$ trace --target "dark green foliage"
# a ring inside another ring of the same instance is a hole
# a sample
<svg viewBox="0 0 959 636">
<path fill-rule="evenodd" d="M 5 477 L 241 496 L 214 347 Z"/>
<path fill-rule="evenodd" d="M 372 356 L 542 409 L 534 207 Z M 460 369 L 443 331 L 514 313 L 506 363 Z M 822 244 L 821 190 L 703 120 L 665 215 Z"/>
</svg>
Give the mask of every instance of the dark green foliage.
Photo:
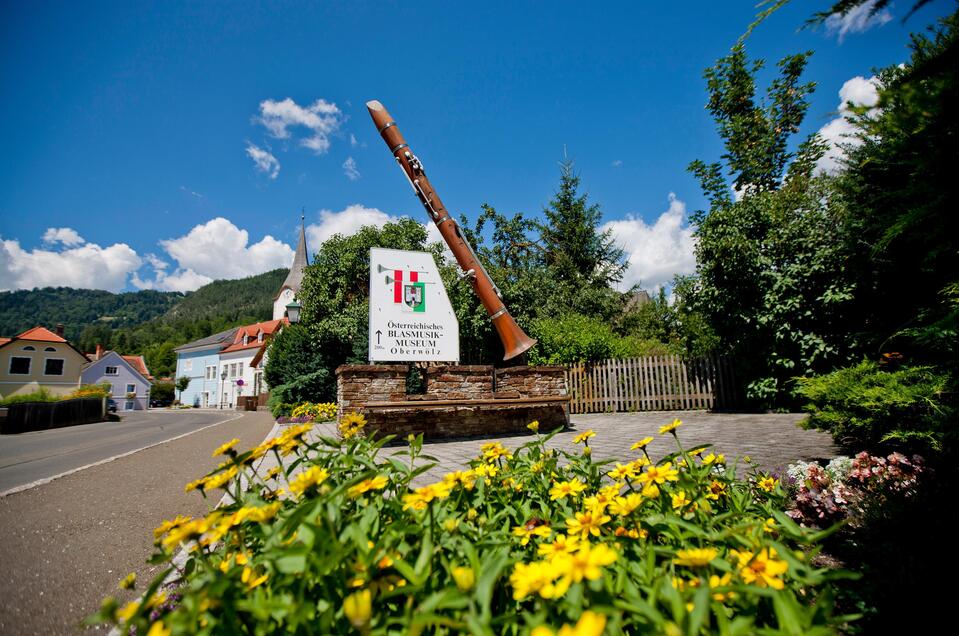
<svg viewBox="0 0 959 636">
<path fill-rule="evenodd" d="M 947 436 L 955 435 L 957 411 L 953 405 L 955 388 L 949 376 L 930 367 L 906 367 L 890 370 L 870 361 L 864 362 L 824 375 L 799 379 L 798 393 L 809 402 L 805 408 L 810 414 L 807 425 L 831 432 L 838 443 L 852 449 L 899 449 L 927 451 L 939 448 Z"/>
<path fill-rule="evenodd" d="M 538 318 L 530 323 L 530 335 L 539 341 L 527 354 L 530 364 L 575 364 L 614 358 L 624 358 L 648 355 L 661 355 L 678 352 L 654 337 L 643 337 L 638 335 L 622 336 L 616 333 L 607 321 L 579 314 L 568 314 L 555 318 Z"/>
<path fill-rule="evenodd" d="M 187 389 L 190 383 L 191 379 L 189 376 L 182 376 L 177 378 L 175 384 L 176 389 L 182 397 L 182 392 Z"/>
<path fill-rule="evenodd" d="M 787 140 L 800 126 L 814 84 L 799 81 L 809 54 L 790 56 L 779 62 L 780 73 L 768 89 L 767 105 L 755 105 L 755 75 L 762 64 L 748 61 L 741 43 L 731 53 L 706 72 L 710 95 L 709 107 L 727 149 L 723 157 L 734 187 L 743 194 L 739 201 L 732 200 L 719 163 L 706 165 L 698 161 L 690 164 L 711 202 L 711 210 L 694 214 L 697 238 L 697 276 L 685 282 L 682 305 L 692 317 L 701 316 L 714 336 L 721 352 L 732 354 L 738 365 L 738 376 L 744 380 L 747 396 L 760 408 L 788 405 L 792 376 L 828 371 L 849 359 L 858 344 L 852 333 L 861 328 L 848 309 L 856 288 L 852 273 L 843 270 L 854 250 L 846 219 L 848 215 L 831 177 L 812 177 L 815 162 L 825 149 L 815 135 L 800 145 L 795 154 L 787 152 Z M 688 327 L 699 327 L 693 319 Z"/>
<path fill-rule="evenodd" d="M 140 292 L 115 294 L 108 291 L 59 287 L 49 287 L 40 289 L 0 292 L 0 335 L 10 337 L 38 325 L 53 329 L 58 322 L 64 324 L 66 337 L 75 343 L 85 327 L 97 325 L 107 332 L 113 329 L 134 326 L 163 315 L 184 298 L 181 293 L 146 290 Z"/>
<path fill-rule="evenodd" d="M 324 402 L 335 401 L 335 366 L 330 366 L 328 352 L 323 351 L 316 346 L 312 330 L 301 324 L 285 327 L 272 339 L 268 349 L 267 360 L 264 370 L 264 379 L 277 399 L 285 403 L 293 403 L 305 401 Z"/>
<path fill-rule="evenodd" d="M 955 167 L 959 152 L 959 81 L 959 14 L 952 14 L 929 36 L 913 35 L 911 60 L 903 67 L 893 66 L 881 72 L 878 110 L 860 113 L 861 145 L 849 150 L 846 170 L 840 181 L 840 188 L 855 216 L 850 219 L 850 231 L 858 238 L 858 249 L 869 259 L 860 266 L 864 284 L 858 298 L 857 311 L 865 318 L 870 349 L 898 350 L 915 362 L 942 364 L 959 371 L 959 240 L 955 217 L 959 201 Z"/>
<path fill-rule="evenodd" d="M 213 321 L 224 320 L 229 322 L 252 320 L 268 320 L 272 318 L 273 300 L 289 271 L 285 267 L 245 278 L 233 280 L 219 280 L 208 284 L 187 295 L 163 316 L 163 321 L 170 324 L 192 321 Z"/>
<path fill-rule="evenodd" d="M 152 385 L 150 394 L 151 400 L 156 400 L 167 403 L 171 403 L 175 396 L 175 387 L 173 383 L 167 382 L 159 382 Z"/>
</svg>

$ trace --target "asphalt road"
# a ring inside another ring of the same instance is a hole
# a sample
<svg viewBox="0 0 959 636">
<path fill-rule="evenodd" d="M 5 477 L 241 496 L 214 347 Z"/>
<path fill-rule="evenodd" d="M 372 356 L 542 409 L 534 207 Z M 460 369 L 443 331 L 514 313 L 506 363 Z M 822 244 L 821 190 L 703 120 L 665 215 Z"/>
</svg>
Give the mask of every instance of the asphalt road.
<svg viewBox="0 0 959 636">
<path fill-rule="evenodd" d="M 0 497 L 0 635 L 84 634 L 79 622 L 95 610 L 106 595 L 116 595 L 122 602 L 136 596 L 134 592 L 118 592 L 116 585 L 129 572 L 136 571 L 140 591 L 158 572 L 144 562 L 154 552 L 152 529 L 177 514 L 204 515 L 218 500 L 218 496 L 205 500 L 195 492 L 184 493 L 184 484 L 210 471 L 219 461 L 210 457 L 213 449 L 235 436 L 241 440 L 239 447 L 245 449 L 260 443 L 269 432 L 274 422 L 267 412 L 251 412 L 235 419 L 100 465 L 94 466 L 27 490 Z M 169 414 L 147 414 L 154 427 L 164 426 L 168 438 L 175 433 L 202 427 L 194 412 Z M 115 454 L 116 447 L 100 455 Z M 147 421 L 135 426 L 148 427 Z"/>
<path fill-rule="evenodd" d="M 120 422 L 106 422 L 12 435 L 0 435 L 0 495 L 12 489 L 57 475 L 113 457 L 159 443 L 236 416 L 233 411 L 203 411 L 190 409 L 177 411 L 145 411 L 123 414 Z"/>
</svg>

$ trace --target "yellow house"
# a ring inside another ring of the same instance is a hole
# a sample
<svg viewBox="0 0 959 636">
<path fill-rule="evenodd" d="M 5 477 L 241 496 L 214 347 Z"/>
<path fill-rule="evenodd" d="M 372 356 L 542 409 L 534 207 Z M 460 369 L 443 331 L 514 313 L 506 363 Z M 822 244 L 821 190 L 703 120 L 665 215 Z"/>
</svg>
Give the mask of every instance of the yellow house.
<svg viewBox="0 0 959 636">
<path fill-rule="evenodd" d="M 80 385 L 81 366 L 90 361 L 62 336 L 62 326 L 58 326 L 58 334 L 40 326 L 32 328 L 13 338 L 0 338 L 0 398 L 37 391 L 42 387 L 57 395 L 70 393 Z"/>
</svg>

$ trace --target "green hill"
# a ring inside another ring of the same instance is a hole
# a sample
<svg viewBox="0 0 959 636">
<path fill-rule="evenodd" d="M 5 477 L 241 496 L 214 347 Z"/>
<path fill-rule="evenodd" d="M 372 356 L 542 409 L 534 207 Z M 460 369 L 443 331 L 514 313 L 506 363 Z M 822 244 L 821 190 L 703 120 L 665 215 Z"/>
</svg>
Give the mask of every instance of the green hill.
<svg viewBox="0 0 959 636">
<path fill-rule="evenodd" d="M 81 351 L 92 352 L 98 343 L 122 353 L 144 355 L 153 375 L 159 377 L 171 375 L 175 368 L 174 347 L 231 327 L 271 319 L 274 296 L 288 273 L 288 269 L 278 269 L 245 279 L 215 281 L 190 293 L 144 291 L 115 294 L 107 291 L 64 288 L 48 288 L 0 293 L 0 336 L 12 336 L 38 324 L 53 329 L 58 322 L 65 325 L 66 335 Z"/>
</svg>

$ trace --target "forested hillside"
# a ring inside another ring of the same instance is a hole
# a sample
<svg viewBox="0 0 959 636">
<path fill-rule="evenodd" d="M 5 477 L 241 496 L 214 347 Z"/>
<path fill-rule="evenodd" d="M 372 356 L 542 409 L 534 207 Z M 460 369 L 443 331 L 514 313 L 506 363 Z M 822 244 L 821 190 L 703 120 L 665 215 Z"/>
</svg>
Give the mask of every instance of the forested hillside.
<svg viewBox="0 0 959 636">
<path fill-rule="evenodd" d="M 288 269 L 278 269 L 245 279 L 216 281 L 189 293 L 145 291 L 116 294 L 104 291 L 63 288 L 49 288 L 0 293 L 0 335 L 12 336 L 38 324 L 52 328 L 59 322 L 65 325 L 67 337 L 83 351 L 94 351 L 98 343 L 122 353 L 144 355 L 152 373 L 158 377 L 172 374 L 175 367 L 174 347 L 234 326 L 272 318 L 273 299 L 287 274 Z"/>
<path fill-rule="evenodd" d="M 76 289 L 64 287 L 0 292 L 0 336 L 13 336 L 39 324 L 52 328 L 58 323 L 64 323 L 68 339 L 76 339 L 86 326 L 99 323 L 111 328 L 118 328 L 134 326 L 166 314 L 171 308 L 184 299 L 184 295 L 176 292 L 161 292 L 149 290 L 117 294 L 102 290 Z"/>
</svg>

